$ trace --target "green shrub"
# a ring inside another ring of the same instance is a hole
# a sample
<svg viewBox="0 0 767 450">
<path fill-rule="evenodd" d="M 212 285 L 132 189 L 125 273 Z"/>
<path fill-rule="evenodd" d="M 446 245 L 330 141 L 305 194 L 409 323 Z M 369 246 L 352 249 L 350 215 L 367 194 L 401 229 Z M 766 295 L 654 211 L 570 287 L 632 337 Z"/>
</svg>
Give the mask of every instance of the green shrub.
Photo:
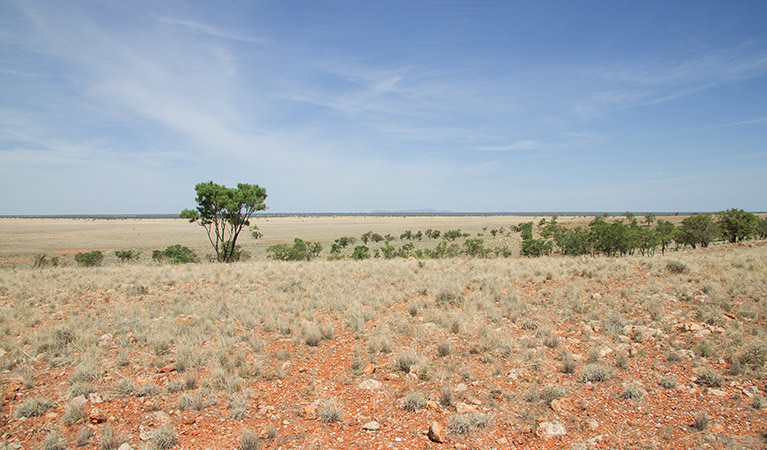
<svg viewBox="0 0 767 450">
<path fill-rule="evenodd" d="M 89 267 L 96 266 L 100 266 L 103 260 L 103 253 L 99 250 L 93 250 L 95 251 L 77 253 L 74 257 L 76 263 L 80 266 Z"/>
<path fill-rule="evenodd" d="M 138 260 L 140 253 L 139 251 L 131 250 L 118 250 L 114 252 L 116 257 L 122 262 L 125 262 Z"/>
<path fill-rule="evenodd" d="M 169 262 L 173 264 L 196 263 L 200 261 L 198 256 L 194 252 L 194 251 L 187 247 L 179 244 L 175 244 L 167 247 L 164 251 L 154 250 L 152 256 L 153 260 L 160 262 Z"/>
<path fill-rule="evenodd" d="M 369 249 L 367 246 L 361 245 L 363 246 L 356 246 L 351 256 L 353 258 L 351 259 L 360 260 L 367 259 L 371 258 L 371 254 L 369 253 Z"/>
<path fill-rule="evenodd" d="M 267 248 L 267 252 L 270 253 L 268 257 L 272 259 L 284 261 L 297 261 L 304 260 L 309 261 L 313 258 L 319 255 L 322 250 L 322 244 L 304 241 L 296 237 L 292 246 L 288 246 L 287 244 L 276 244 Z"/>
</svg>

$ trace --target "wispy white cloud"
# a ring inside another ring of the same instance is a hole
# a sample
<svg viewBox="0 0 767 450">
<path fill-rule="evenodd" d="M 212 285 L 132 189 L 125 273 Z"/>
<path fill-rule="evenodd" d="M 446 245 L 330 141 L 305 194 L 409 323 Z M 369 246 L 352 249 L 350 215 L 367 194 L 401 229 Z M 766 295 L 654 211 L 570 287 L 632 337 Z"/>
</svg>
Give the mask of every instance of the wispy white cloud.
<svg viewBox="0 0 767 450">
<path fill-rule="evenodd" d="M 190 31 L 203 34 L 210 36 L 229 40 L 253 43 L 264 43 L 268 42 L 266 39 L 229 32 L 213 26 L 195 21 L 189 20 L 185 20 L 169 17 L 160 17 L 157 19 L 161 22 L 182 27 Z"/>
<path fill-rule="evenodd" d="M 478 147 L 477 150 L 484 151 L 505 152 L 509 152 L 533 150 L 539 150 L 547 147 L 547 145 L 539 141 L 530 139 L 532 140 L 525 140 L 517 141 L 507 145 L 491 146 Z"/>
</svg>

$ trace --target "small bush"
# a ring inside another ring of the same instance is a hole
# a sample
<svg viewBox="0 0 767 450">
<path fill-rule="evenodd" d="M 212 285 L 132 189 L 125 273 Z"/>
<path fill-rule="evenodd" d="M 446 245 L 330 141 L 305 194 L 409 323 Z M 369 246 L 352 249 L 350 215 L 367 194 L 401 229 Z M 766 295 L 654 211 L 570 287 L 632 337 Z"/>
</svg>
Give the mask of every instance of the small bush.
<svg viewBox="0 0 767 450">
<path fill-rule="evenodd" d="M 447 426 L 448 430 L 454 434 L 460 435 L 467 434 L 475 430 L 487 427 L 489 423 L 489 420 L 487 416 L 483 414 L 475 412 L 469 412 L 471 413 L 459 414 L 454 414 L 448 418 Z"/>
<path fill-rule="evenodd" d="M 74 257 L 76 263 L 80 266 L 88 267 L 95 266 L 100 266 L 103 260 L 103 253 L 99 250 L 93 250 L 95 251 L 77 253 Z"/>
<path fill-rule="evenodd" d="M 311 324 L 306 326 L 304 330 L 305 343 L 309 346 L 314 347 L 318 346 L 322 340 L 322 333 L 319 326 L 315 324 Z"/>
<path fill-rule="evenodd" d="M 544 388 L 540 398 L 548 405 L 558 398 L 563 397 L 567 395 L 568 391 L 564 386 L 556 385 L 552 385 Z"/>
<path fill-rule="evenodd" d="M 612 374 L 612 371 L 609 367 L 602 364 L 596 363 L 586 365 L 581 372 L 581 380 L 584 382 L 602 382 L 608 380 Z"/>
<path fill-rule="evenodd" d="M 173 264 L 196 263 L 200 261 L 198 256 L 194 252 L 194 251 L 187 247 L 176 243 L 175 245 L 169 246 L 163 251 L 155 250 L 152 255 L 153 260 L 160 262 L 168 262 Z"/>
<path fill-rule="evenodd" d="M 201 411 L 205 409 L 205 401 L 199 393 L 191 394 L 184 393 L 179 397 L 178 402 L 178 408 L 180 411 L 191 410 Z"/>
<path fill-rule="evenodd" d="M 260 440 L 256 431 L 252 429 L 248 428 L 242 428 L 237 449 L 240 450 L 257 450 L 260 446 Z"/>
<path fill-rule="evenodd" d="M 140 251 L 132 250 L 118 250 L 114 252 L 116 257 L 120 259 L 121 262 L 137 261 L 140 255 Z"/>
<path fill-rule="evenodd" d="M 695 381 L 697 384 L 706 386 L 711 387 L 721 387 L 723 382 L 722 376 L 711 368 L 705 368 L 699 374 Z"/>
</svg>

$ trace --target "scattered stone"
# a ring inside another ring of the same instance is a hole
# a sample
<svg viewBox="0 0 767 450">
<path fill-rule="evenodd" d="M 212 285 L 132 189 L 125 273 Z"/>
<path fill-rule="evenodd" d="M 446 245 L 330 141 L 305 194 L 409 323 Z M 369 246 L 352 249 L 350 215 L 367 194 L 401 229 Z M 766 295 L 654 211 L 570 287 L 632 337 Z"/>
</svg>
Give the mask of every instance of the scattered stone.
<svg viewBox="0 0 767 450">
<path fill-rule="evenodd" d="M 58 416 L 59 415 L 55 412 L 49 412 L 45 414 L 45 418 L 52 419 L 56 419 Z"/>
<path fill-rule="evenodd" d="M 467 400 L 467 402 L 473 405 L 477 406 L 481 406 L 482 404 L 482 402 L 478 399 L 475 397 L 468 397 Z"/>
<path fill-rule="evenodd" d="M 313 403 L 303 407 L 300 413 L 300 416 L 308 420 L 314 420 L 318 417 L 317 412 L 319 405 L 315 403 Z"/>
<path fill-rule="evenodd" d="M 398 380 L 399 378 L 400 377 L 396 374 L 392 373 L 388 373 L 383 376 L 384 380 L 391 381 Z"/>
<path fill-rule="evenodd" d="M 504 437 L 498 438 L 496 442 L 500 445 L 507 445 L 508 443 L 508 439 Z"/>
<path fill-rule="evenodd" d="M 381 382 L 374 379 L 367 379 L 359 384 L 358 387 L 362 389 L 371 390 L 376 390 L 382 388 L 382 384 Z"/>
<path fill-rule="evenodd" d="M 122 443 L 118 448 L 118 450 L 133 450 L 133 448 L 127 443 Z"/>
<path fill-rule="evenodd" d="M 597 421 L 595 419 L 591 418 L 586 421 L 586 424 L 591 431 L 594 431 L 598 429 L 599 425 Z"/>
<path fill-rule="evenodd" d="M 562 397 L 563 398 L 558 398 L 551 401 L 550 405 L 551 409 L 555 411 L 556 412 L 561 413 L 567 410 L 568 408 L 568 401 L 566 398 Z"/>
<path fill-rule="evenodd" d="M 142 441 L 149 441 L 152 437 L 152 433 L 148 431 L 144 430 L 142 430 L 139 434 L 139 439 Z"/>
<path fill-rule="evenodd" d="M 368 363 L 363 370 L 362 373 L 368 375 L 374 373 L 376 369 L 376 367 L 374 364 L 370 363 Z"/>
<path fill-rule="evenodd" d="M 430 440 L 437 443 L 445 443 L 446 441 L 445 432 L 443 427 L 437 422 L 431 422 L 427 435 Z"/>
<path fill-rule="evenodd" d="M 92 393 L 88 395 L 88 401 L 93 404 L 99 404 L 103 402 L 103 400 L 99 394 L 97 393 Z"/>
<path fill-rule="evenodd" d="M 155 411 L 150 414 L 151 423 L 154 425 L 160 425 L 171 421 L 170 416 L 166 413 L 162 411 Z"/>
<path fill-rule="evenodd" d="M 433 411 L 437 411 L 439 410 L 439 406 L 437 402 L 433 401 L 427 401 L 426 404 L 426 408 Z"/>
<path fill-rule="evenodd" d="M 167 373 L 172 372 L 176 370 L 175 366 L 171 365 L 167 365 L 165 366 L 164 366 L 157 371 L 160 373 Z"/>
<path fill-rule="evenodd" d="M 561 422 L 557 421 L 548 422 L 544 421 L 539 424 L 536 430 L 536 434 L 539 438 L 544 439 L 566 435 L 566 430 Z"/>
<path fill-rule="evenodd" d="M 724 397 L 727 395 L 723 390 L 714 388 L 709 388 L 706 392 L 710 394 L 719 397 Z"/>
<path fill-rule="evenodd" d="M 362 428 L 367 431 L 378 431 L 380 428 L 380 424 L 376 421 L 370 421 L 364 424 L 363 424 Z"/>
<path fill-rule="evenodd" d="M 460 383 L 454 388 L 454 392 L 459 394 L 467 391 L 467 385 L 464 383 Z"/>
<path fill-rule="evenodd" d="M 191 425 L 195 423 L 196 423 L 196 421 L 195 417 L 191 417 L 191 416 L 189 417 L 185 417 L 182 419 L 182 423 L 186 425 Z"/>
<path fill-rule="evenodd" d="M 88 413 L 88 418 L 91 422 L 95 424 L 99 424 L 107 421 L 107 418 L 104 413 L 102 413 L 99 409 L 94 407 Z"/>
<path fill-rule="evenodd" d="M 75 407 L 83 407 L 87 402 L 87 400 L 84 395 L 80 395 L 70 400 L 70 404 Z"/>
<path fill-rule="evenodd" d="M 461 402 L 457 402 L 456 405 L 456 412 L 459 414 L 464 414 L 470 412 L 474 412 L 478 409 L 475 406 L 466 404 L 466 403 Z"/>
</svg>

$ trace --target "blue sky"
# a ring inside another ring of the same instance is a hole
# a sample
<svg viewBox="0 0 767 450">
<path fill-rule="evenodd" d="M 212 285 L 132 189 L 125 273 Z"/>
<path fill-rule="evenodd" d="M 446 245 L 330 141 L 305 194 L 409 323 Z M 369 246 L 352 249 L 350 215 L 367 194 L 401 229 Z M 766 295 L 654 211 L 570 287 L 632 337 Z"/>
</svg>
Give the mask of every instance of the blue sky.
<svg viewBox="0 0 767 450">
<path fill-rule="evenodd" d="M 0 214 L 172 213 L 194 205 L 194 184 L 210 180 L 231 186 L 239 182 L 255 183 L 267 188 L 269 212 L 358 212 L 428 208 L 455 211 L 715 211 L 731 207 L 767 210 L 767 2 L 656 1 L 248 1 L 68 1 L 0 0 Z"/>
</svg>

